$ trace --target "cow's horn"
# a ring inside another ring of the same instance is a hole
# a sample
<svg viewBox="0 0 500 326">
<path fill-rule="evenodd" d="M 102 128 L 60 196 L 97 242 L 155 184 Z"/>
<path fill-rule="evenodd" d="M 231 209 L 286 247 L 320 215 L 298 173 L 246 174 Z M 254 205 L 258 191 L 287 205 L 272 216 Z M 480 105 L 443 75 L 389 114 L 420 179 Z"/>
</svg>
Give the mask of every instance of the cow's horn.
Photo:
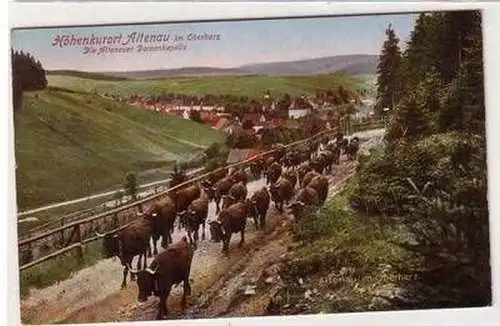
<svg viewBox="0 0 500 326">
<path fill-rule="evenodd" d="M 179 211 L 178 215 L 184 215 L 186 212 L 186 210 L 184 210 L 180 212 Z"/>
<path fill-rule="evenodd" d="M 103 234 L 96 232 L 96 236 L 100 238 L 102 238 L 106 235 L 104 234 Z"/>
<path fill-rule="evenodd" d="M 146 268 L 145 271 L 146 271 L 152 275 L 154 275 L 156 272 L 156 270 L 152 270 L 151 268 Z"/>
<path fill-rule="evenodd" d="M 296 203 L 302 206 L 306 206 L 304 205 L 306 204 L 301 201 L 296 201 Z"/>
<path fill-rule="evenodd" d="M 133 267 L 129 264 L 127 264 L 127 268 L 128 268 L 130 273 L 133 274 L 137 274 L 139 271 L 132 268 Z"/>
</svg>

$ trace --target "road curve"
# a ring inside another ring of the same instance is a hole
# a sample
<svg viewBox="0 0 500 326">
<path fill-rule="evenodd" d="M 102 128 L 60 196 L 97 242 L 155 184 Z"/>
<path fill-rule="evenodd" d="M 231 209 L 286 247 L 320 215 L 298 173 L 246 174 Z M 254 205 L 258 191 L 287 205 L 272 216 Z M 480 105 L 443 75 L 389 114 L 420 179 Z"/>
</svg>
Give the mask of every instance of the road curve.
<svg viewBox="0 0 500 326">
<path fill-rule="evenodd" d="M 24 324 L 47 324 L 59 322 L 68 323 L 78 323 L 107 322 L 133 320 L 150 320 L 156 309 L 154 298 L 140 305 L 136 300 L 137 290 L 134 282 L 129 282 L 126 289 L 120 291 L 120 286 L 122 278 L 122 268 L 116 258 L 103 260 L 90 267 L 80 270 L 67 279 L 44 289 L 33 289 L 27 297 L 21 301 L 21 319 Z M 242 269 L 250 262 L 254 251 L 266 244 L 272 245 L 277 239 L 273 238 L 273 234 L 285 221 L 284 217 L 276 212 L 272 204 L 269 214 L 269 232 L 256 232 L 252 220 L 249 220 L 245 237 L 246 242 L 243 248 L 237 248 L 239 234 L 232 238 L 229 258 L 224 257 L 221 253 L 221 243 L 214 244 L 209 240 L 210 236 L 207 228 L 207 240 L 200 242 L 194 256 L 191 274 L 193 281 L 193 289 L 197 294 L 202 289 L 208 289 L 216 286 L 218 282 L 222 282 L 218 291 L 234 291 L 238 284 L 229 285 L 223 281 L 227 271 L 238 266 Z M 362 145 L 362 149 L 378 145 L 385 130 L 379 129 L 355 134 L 365 141 Z M 214 290 L 214 297 L 207 297 L 204 304 L 215 311 L 204 311 L 203 316 L 212 316 L 224 313 L 219 311 L 225 305 L 217 300 L 218 292 Z M 262 187 L 266 184 L 263 179 L 248 182 L 249 195 Z M 353 172 L 354 162 L 345 162 L 338 169 L 344 172 L 339 174 L 335 173 L 333 178 L 339 178 L 348 171 Z M 177 300 L 178 294 L 182 293 L 180 287 L 174 289 L 169 299 L 169 307 L 172 300 Z M 215 204 L 211 203 L 209 207 L 209 220 L 215 217 Z M 175 230 L 173 236 L 174 241 L 179 240 L 186 232 Z M 196 317 L 199 313 L 186 311 L 182 318 Z M 283 250 L 275 246 L 274 251 Z M 215 300 L 217 305 L 209 304 Z M 201 303 L 197 302 L 195 306 Z"/>
</svg>

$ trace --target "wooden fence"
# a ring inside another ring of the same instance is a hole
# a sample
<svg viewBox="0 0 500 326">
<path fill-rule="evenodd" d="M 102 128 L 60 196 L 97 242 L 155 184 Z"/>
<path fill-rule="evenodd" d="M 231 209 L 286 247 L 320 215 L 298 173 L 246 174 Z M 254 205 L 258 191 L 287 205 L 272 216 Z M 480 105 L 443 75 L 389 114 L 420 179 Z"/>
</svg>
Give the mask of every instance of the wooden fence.
<svg viewBox="0 0 500 326">
<path fill-rule="evenodd" d="M 76 251 L 76 257 L 80 263 L 83 262 L 83 246 L 100 239 L 95 236 L 96 232 L 108 234 L 113 234 L 123 229 L 137 216 L 137 212 L 144 211 L 154 202 L 171 192 L 196 182 L 206 179 L 211 174 L 220 170 L 240 167 L 247 168 L 250 163 L 260 158 L 269 156 L 277 151 L 274 149 L 257 155 L 247 160 L 228 165 L 205 174 L 192 178 L 187 181 L 176 186 L 139 200 L 96 215 L 77 220 L 19 241 L 18 246 L 20 270 L 24 270 L 74 250 Z M 312 140 L 322 139 L 338 131 L 337 127 L 319 133 L 312 137 L 294 142 L 284 146 L 290 148 L 302 145 Z M 364 130 L 377 128 L 381 125 L 372 123 L 359 124 L 352 130 Z"/>
</svg>

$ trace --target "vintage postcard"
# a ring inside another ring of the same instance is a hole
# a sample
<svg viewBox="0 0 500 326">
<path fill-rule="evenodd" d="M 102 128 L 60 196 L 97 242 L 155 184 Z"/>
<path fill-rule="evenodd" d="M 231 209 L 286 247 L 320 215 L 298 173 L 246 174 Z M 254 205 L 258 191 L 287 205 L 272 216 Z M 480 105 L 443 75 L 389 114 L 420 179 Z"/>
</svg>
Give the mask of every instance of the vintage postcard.
<svg viewBox="0 0 500 326">
<path fill-rule="evenodd" d="M 15 146 L 21 323 L 25 324 L 85 323 L 233 317 L 309 315 L 355 312 L 477 307 L 492 305 L 483 66 L 482 12 L 471 10 L 370 15 L 240 20 L 170 22 L 149 24 L 38 27 L 11 30 L 11 52 Z"/>
</svg>

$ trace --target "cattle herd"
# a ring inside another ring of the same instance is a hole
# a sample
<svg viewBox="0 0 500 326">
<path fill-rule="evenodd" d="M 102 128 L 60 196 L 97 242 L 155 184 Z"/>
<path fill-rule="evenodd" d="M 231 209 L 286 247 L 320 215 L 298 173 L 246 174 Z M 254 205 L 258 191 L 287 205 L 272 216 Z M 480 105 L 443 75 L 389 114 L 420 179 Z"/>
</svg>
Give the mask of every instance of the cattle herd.
<svg viewBox="0 0 500 326">
<path fill-rule="evenodd" d="M 122 288 L 126 287 L 127 274 L 130 270 L 130 280 L 137 279 L 139 292 L 138 300 L 142 302 L 151 296 L 158 296 L 160 300 L 157 319 L 163 319 L 168 313 L 166 302 L 173 285 L 179 285 L 182 281 L 184 289 L 182 304 L 186 303 L 186 295 L 190 295 L 189 277 L 193 256 L 198 244 L 200 227 L 203 241 L 205 237 L 209 202 L 215 202 L 217 219 L 207 222 L 212 241 L 222 243 L 222 252 L 227 255 L 232 234 L 240 233 L 240 246 L 244 243 L 247 218 L 253 218 L 257 230 L 264 230 L 266 223 L 266 217 L 271 201 L 281 213 L 288 207 L 295 219 L 303 218 L 306 208 L 320 207 L 326 200 L 328 192 L 328 180 L 326 175 L 333 173 L 333 165 L 339 164 L 341 154 L 345 154 L 349 160 L 355 160 L 359 147 L 359 140 L 356 136 L 349 140 L 342 133 L 338 133 L 331 139 L 327 137 L 322 139 L 310 141 L 294 149 L 289 149 L 281 145 L 276 145 L 273 154 L 253 161 L 250 165 L 250 173 L 256 178 L 265 177 L 266 185 L 249 196 L 247 188 L 248 176 L 244 169 L 237 168 L 231 171 L 226 168 L 214 171 L 204 180 L 171 192 L 166 196 L 156 202 L 146 212 L 142 213 L 117 234 L 96 234 L 103 238 L 105 258 L 118 256 L 123 267 L 123 275 Z M 186 231 L 186 236 L 176 243 L 172 243 L 172 235 L 175 223 Z M 132 267 L 132 260 L 138 255 L 136 271 Z M 158 253 L 158 242 L 160 238 L 163 251 Z M 153 257 L 153 261 L 147 267 L 147 257 Z"/>
</svg>

